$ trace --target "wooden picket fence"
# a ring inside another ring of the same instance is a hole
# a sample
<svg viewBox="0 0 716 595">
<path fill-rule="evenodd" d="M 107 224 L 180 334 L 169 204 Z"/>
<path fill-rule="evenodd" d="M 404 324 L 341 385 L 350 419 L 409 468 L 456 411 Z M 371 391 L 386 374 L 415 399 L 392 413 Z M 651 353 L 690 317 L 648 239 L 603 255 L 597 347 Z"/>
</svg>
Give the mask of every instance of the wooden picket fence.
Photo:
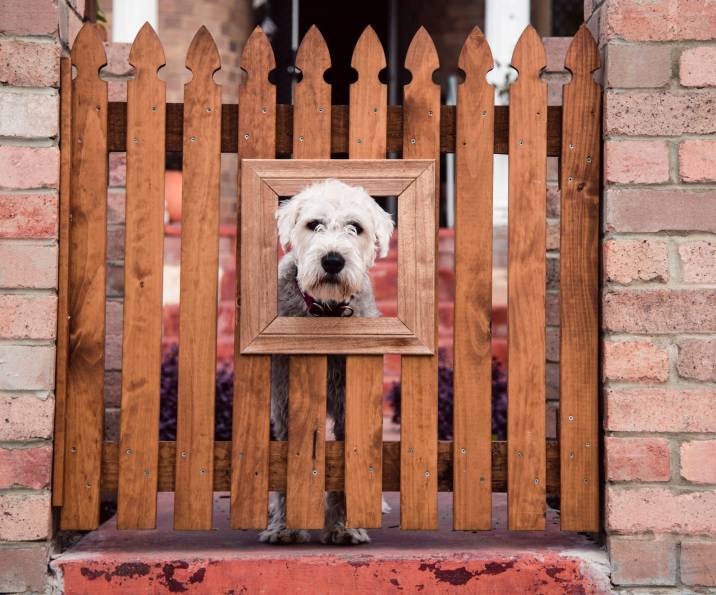
<svg viewBox="0 0 716 595">
<path fill-rule="evenodd" d="M 560 496 L 562 530 L 599 530 L 598 360 L 598 266 L 601 90 L 591 77 L 599 64 L 597 46 L 585 26 L 574 36 L 565 62 L 573 78 L 563 89 L 563 107 L 547 107 L 547 88 L 539 76 L 546 62 L 542 41 L 530 26 L 522 35 L 511 59 L 520 76 L 510 88 L 510 107 L 494 106 L 494 90 L 485 79 L 494 62 L 483 34 L 475 27 L 465 42 L 458 61 L 466 79 L 458 88 L 457 106 L 443 106 L 431 74 L 440 66 L 431 37 L 421 27 L 411 42 L 404 65 L 412 74 L 401 106 L 388 106 L 386 88 L 377 78 L 387 61 L 374 30 L 367 28 L 354 49 L 352 64 L 359 76 L 350 89 L 350 106 L 331 106 L 331 88 L 322 77 L 331 64 L 328 48 L 315 26 L 306 35 L 295 58 L 303 79 L 296 85 L 293 105 L 277 105 L 268 74 L 276 65 L 269 41 L 258 27 L 246 42 L 241 64 L 248 76 L 239 89 L 239 106 L 221 103 L 221 87 L 212 80 L 221 60 L 211 35 L 202 27 L 192 41 L 185 61 L 193 76 L 185 88 L 184 104 L 166 104 L 164 83 L 156 76 L 165 59 L 160 41 L 148 24 L 139 32 L 129 55 L 136 74 L 128 83 L 128 102 L 108 102 L 106 82 L 98 75 L 107 58 L 93 25 L 84 25 L 62 67 L 61 212 L 57 400 L 53 501 L 61 510 L 62 529 L 92 529 L 98 527 L 101 492 L 117 492 L 119 528 L 154 528 L 159 490 L 175 492 L 175 529 L 211 529 L 214 491 L 231 491 L 231 527 L 265 528 L 269 490 L 286 490 L 289 527 L 313 528 L 322 525 L 324 490 L 345 489 L 349 526 L 380 527 L 381 491 L 400 491 L 402 529 L 437 529 L 437 491 L 454 492 L 453 528 L 480 531 L 491 528 L 491 492 L 507 490 L 510 529 L 544 529 L 547 494 Z M 385 159 L 388 152 L 439 162 L 440 152 L 457 153 L 454 342 L 454 441 L 437 441 L 437 355 L 402 355 L 402 441 L 381 442 L 382 355 L 347 356 L 346 441 L 324 441 L 326 356 L 291 355 L 289 442 L 269 440 L 270 355 L 242 355 L 236 342 L 233 441 L 214 442 L 214 418 L 220 153 L 238 153 L 239 158 L 329 158 L 343 153 L 354 159 Z M 103 442 L 107 161 L 110 151 L 127 151 L 124 327 L 120 442 Z M 166 151 L 183 152 L 178 428 L 176 442 L 158 441 L 161 356 L 164 163 Z M 509 401 L 507 442 L 491 442 L 491 348 L 492 170 L 494 153 L 509 153 L 508 375 Z M 561 157 L 561 360 L 560 442 L 545 440 L 546 157 Z"/>
</svg>

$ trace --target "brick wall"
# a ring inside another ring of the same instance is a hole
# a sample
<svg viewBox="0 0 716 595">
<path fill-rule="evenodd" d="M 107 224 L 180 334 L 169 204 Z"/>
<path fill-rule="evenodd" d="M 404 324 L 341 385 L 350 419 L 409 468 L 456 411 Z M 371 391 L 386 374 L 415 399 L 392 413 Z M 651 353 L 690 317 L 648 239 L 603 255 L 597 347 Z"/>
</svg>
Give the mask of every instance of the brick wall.
<svg viewBox="0 0 716 595">
<path fill-rule="evenodd" d="M 600 33 L 606 62 L 603 290 L 603 370 L 605 409 L 606 523 L 615 586 L 672 587 L 675 593 L 691 588 L 716 586 L 716 326 L 716 6 L 709 2 L 680 2 L 676 0 L 609 0 L 600 3 L 584 2 L 592 30 Z"/>
</svg>

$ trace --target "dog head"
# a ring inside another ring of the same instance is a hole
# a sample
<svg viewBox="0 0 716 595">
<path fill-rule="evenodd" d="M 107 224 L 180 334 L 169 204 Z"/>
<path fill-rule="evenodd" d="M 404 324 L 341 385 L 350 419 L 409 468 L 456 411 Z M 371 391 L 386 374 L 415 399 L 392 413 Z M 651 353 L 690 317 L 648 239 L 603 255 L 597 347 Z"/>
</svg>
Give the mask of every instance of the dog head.
<svg viewBox="0 0 716 595">
<path fill-rule="evenodd" d="M 280 205 L 276 214 L 279 238 L 284 251 L 290 249 L 297 266 L 297 278 L 300 289 L 320 301 L 345 301 L 361 289 L 366 272 L 374 263 L 376 256 L 383 257 L 387 255 L 394 224 L 392 219 L 363 188 L 350 186 L 337 180 L 327 180 L 309 187 Z"/>
</svg>

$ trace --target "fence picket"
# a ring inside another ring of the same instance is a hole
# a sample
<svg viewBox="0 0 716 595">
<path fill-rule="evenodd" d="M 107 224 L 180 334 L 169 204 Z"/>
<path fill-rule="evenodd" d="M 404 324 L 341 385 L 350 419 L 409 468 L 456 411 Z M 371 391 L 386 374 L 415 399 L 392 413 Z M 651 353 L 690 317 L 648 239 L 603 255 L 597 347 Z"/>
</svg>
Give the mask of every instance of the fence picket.
<svg viewBox="0 0 716 595">
<path fill-rule="evenodd" d="M 437 503 L 437 432 L 438 356 L 437 352 L 431 356 L 402 356 L 401 364 L 401 529 L 436 529 L 438 524 Z M 440 98 L 440 87 L 433 83 L 432 74 L 440 66 L 433 41 L 422 26 L 413 37 L 406 56 L 405 66 L 413 75 L 411 82 L 404 87 L 403 158 L 431 158 L 436 160 L 436 217 L 439 212 Z M 437 346 L 437 306 L 435 312 L 435 333 Z M 437 254 L 437 224 L 434 241 Z"/>
<path fill-rule="evenodd" d="M 383 355 L 354 355 L 346 357 L 345 432 L 345 483 L 347 526 L 369 528 L 380 527 L 382 518 L 382 437 Z M 384 50 L 374 30 L 369 25 L 359 38 L 353 53 L 351 66 L 358 72 L 358 80 L 350 86 L 349 123 L 349 158 L 367 158 L 384 159 L 386 155 L 387 103 L 387 87 L 379 81 L 378 74 L 386 65 Z"/>
<path fill-rule="evenodd" d="M 454 502 L 453 525 L 456 530 L 489 530 L 491 526 L 491 402 L 492 380 L 491 355 L 492 259 L 492 195 L 494 112 L 494 90 L 485 77 L 494 64 L 491 52 L 483 33 L 476 26 L 469 35 L 460 54 L 459 66 L 466 74 L 465 82 L 458 86 L 456 140 L 456 190 L 454 350 L 454 398 L 453 421 Z"/>
<path fill-rule="evenodd" d="M 323 528 L 325 477 L 325 439 L 327 360 L 326 355 L 314 356 L 298 355 L 290 357 L 289 368 L 292 372 L 289 377 L 290 395 L 289 407 L 288 448 L 292 456 L 288 457 L 286 502 L 286 516 L 287 528 Z M 331 65 L 329 50 L 319 30 L 314 26 L 309 29 L 301 43 L 296 56 L 296 65 L 303 74 L 302 80 L 296 84 L 294 94 L 294 111 L 293 158 L 330 158 L 331 88 L 324 80 L 323 75 Z M 312 379 L 321 390 L 310 393 L 309 384 L 300 384 L 300 379 L 293 376 L 294 369 Z"/>
<path fill-rule="evenodd" d="M 156 524 L 156 510 L 159 406 L 161 365 L 162 306 L 165 133 L 165 83 L 158 78 L 157 71 L 165 62 L 163 49 L 155 31 L 147 22 L 138 33 L 130 52 L 130 62 L 136 69 L 135 77 L 127 83 L 128 126 L 126 200 L 125 261 L 122 374 L 119 483 L 117 517 L 117 528 L 154 528 Z"/>
<path fill-rule="evenodd" d="M 547 86 L 540 78 L 540 73 L 546 62 L 544 47 L 535 29 L 529 25 L 522 34 L 513 53 L 512 63 L 518 72 L 518 80 L 510 86 L 508 262 L 508 497 L 508 521 L 510 529 L 520 530 L 543 529 L 545 524 L 546 495 L 545 428 L 545 360 L 546 198 L 546 152 Z"/>
<path fill-rule="evenodd" d="M 221 89 L 213 80 L 213 75 L 220 67 L 220 58 L 214 40 L 206 28 L 202 26 L 193 38 L 187 54 L 186 65 L 192 72 L 192 79 L 184 86 L 184 137 L 180 297 L 179 360 L 176 478 L 174 525 L 177 530 L 210 529 L 212 525 L 215 376 L 216 372 L 217 277 L 218 273 L 221 97 Z"/>
<path fill-rule="evenodd" d="M 600 66 L 598 48 L 589 30 L 583 24 L 570 45 L 565 62 L 573 77 L 563 89 L 563 132 L 561 170 L 561 239 L 560 243 L 561 271 L 560 275 L 561 309 L 560 407 L 561 461 L 561 526 L 564 531 L 599 531 L 598 394 L 598 317 L 599 295 L 598 280 L 600 137 L 601 89 L 592 79 L 592 72 Z"/>
<path fill-rule="evenodd" d="M 234 351 L 234 381 L 231 498 L 230 525 L 235 528 L 265 528 L 267 524 L 267 504 L 269 481 L 271 355 L 240 355 L 240 327 L 241 287 L 237 286 L 237 302 Z M 239 158 L 275 158 L 276 119 L 275 87 L 268 80 L 269 72 L 275 68 L 274 54 L 268 39 L 258 26 L 246 42 L 241 59 L 241 67 L 247 74 L 247 79 L 239 87 L 239 113 L 238 118 Z M 237 240 L 237 281 L 241 278 L 241 259 L 240 242 Z M 241 223 L 239 215 L 238 227 L 240 239 Z M 241 213 L 239 194 L 237 212 Z M 241 169 L 239 162 L 239 190 Z"/>
<path fill-rule="evenodd" d="M 68 280 L 69 339 L 66 384 L 66 418 L 64 486 L 61 529 L 84 530 L 97 528 L 99 522 L 100 490 L 100 464 L 102 451 L 104 404 L 103 400 L 105 333 L 105 282 L 107 162 L 107 83 L 99 79 L 99 69 L 107 62 L 102 43 L 93 24 L 85 24 L 79 32 L 71 52 L 72 64 L 77 68 L 77 75 L 72 84 L 72 118 L 69 251 Z"/>
</svg>

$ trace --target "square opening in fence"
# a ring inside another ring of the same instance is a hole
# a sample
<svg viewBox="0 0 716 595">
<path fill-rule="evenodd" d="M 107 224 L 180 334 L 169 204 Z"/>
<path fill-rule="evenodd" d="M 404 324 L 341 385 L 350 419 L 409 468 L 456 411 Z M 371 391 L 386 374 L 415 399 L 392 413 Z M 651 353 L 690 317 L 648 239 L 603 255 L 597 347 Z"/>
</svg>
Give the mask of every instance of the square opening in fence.
<svg viewBox="0 0 716 595">
<path fill-rule="evenodd" d="M 241 160 L 240 249 L 240 304 L 239 347 L 242 354 L 433 354 L 435 349 L 436 268 L 436 246 L 437 234 L 434 161 L 429 160 Z M 276 214 L 280 197 L 294 196 L 309 186 L 328 179 L 335 179 L 352 186 L 357 186 L 376 196 L 396 195 L 400 230 L 398 237 L 398 300 L 396 317 L 278 317 L 277 245 L 278 237 Z"/>
</svg>

